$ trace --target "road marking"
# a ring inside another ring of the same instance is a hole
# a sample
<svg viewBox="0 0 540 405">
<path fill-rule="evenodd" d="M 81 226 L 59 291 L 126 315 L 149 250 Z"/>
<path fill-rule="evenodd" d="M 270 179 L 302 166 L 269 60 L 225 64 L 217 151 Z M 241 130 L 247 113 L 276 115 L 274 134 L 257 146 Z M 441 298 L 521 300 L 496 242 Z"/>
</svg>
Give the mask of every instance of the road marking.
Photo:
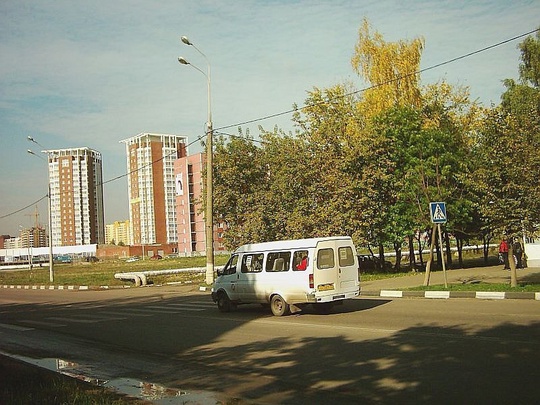
<svg viewBox="0 0 540 405">
<path fill-rule="evenodd" d="M 0 323 L 0 327 L 7 329 L 19 331 L 30 331 L 36 329 L 34 328 L 26 327 L 22 326 L 7 324 Z"/>
<path fill-rule="evenodd" d="M 77 318 L 55 317 L 48 317 L 47 319 L 53 320 L 56 321 L 76 323 L 82 323 L 87 324 L 96 323 L 104 321 L 122 320 L 126 320 L 128 318 L 113 318 L 109 317 L 91 316 L 87 316 L 86 314 L 87 319 Z"/>
<path fill-rule="evenodd" d="M 215 304 L 211 303 L 177 303 L 175 304 L 168 304 L 163 307 L 171 307 L 186 308 L 184 307 L 193 308 L 199 308 L 203 307 L 206 308 L 215 307 Z"/>
<path fill-rule="evenodd" d="M 27 324 L 39 326 L 52 327 L 54 328 L 59 327 L 65 327 L 68 325 L 42 321 L 28 320 L 21 320 L 20 322 Z"/>
<path fill-rule="evenodd" d="M 100 313 L 116 316 L 152 316 L 152 313 L 149 311 L 140 310 L 136 309 L 121 309 L 123 310 L 113 311 L 101 311 Z"/>
<path fill-rule="evenodd" d="M 165 306 L 150 306 L 146 307 L 149 308 L 156 311 L 156 312 L 165 313 L 176 313 L 179 311 L 201 311 L 205 310 L 205 308 L 195 307 L 182 306 L 182 307 L 173 308 L 169 305 Z"/>
</svg>

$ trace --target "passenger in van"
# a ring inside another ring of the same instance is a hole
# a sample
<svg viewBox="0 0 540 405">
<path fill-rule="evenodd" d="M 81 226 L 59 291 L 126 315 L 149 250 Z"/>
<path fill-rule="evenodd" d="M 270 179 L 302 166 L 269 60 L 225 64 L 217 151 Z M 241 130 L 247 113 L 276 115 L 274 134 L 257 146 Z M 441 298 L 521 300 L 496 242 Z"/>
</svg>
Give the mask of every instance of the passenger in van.
<svg viewBox="0 0 540 405">
<path fill-rule="evenodd" d="M 296 270 L 298 270 L 302 271 L 307 269 L 308 259 L 307 254 L 304 254 L 301 261 L 297 266 L 296 264 Z"/>
</svg>

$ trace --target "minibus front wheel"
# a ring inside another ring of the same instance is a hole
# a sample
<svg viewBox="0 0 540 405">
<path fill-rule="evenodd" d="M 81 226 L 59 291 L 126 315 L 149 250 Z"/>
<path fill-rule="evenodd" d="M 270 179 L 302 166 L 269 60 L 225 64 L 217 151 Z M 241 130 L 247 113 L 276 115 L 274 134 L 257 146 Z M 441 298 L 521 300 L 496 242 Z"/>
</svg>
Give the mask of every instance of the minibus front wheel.
<svg viewBox="0 0 540 405">
<path fill-rule="evenodd" d="M 270 304 L 271 310 L 274 316 L 282 316 L 288 314 L 289 310 L 289 305 L 279 294 L 275 294 L 277 295 L 272 296 Z"/>
<path fill-rule="evenodd" d="M 230 312 L 233 306 L 233 305 L 228 296 L 224 291 L 220 291 L 218 294 L 217 299 L 217 305 L 220 312 Z"/>
</svg>

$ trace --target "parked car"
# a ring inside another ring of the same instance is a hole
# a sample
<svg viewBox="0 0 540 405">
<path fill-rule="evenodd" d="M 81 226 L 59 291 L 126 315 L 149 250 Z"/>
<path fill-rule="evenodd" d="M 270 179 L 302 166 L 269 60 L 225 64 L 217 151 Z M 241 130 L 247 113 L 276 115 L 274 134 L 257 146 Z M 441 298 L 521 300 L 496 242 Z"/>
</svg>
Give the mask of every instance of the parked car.
<svg viewBox="0 0 540 405">
<path fill-rule="evenodd" d="M 376 268 L 376 264 L 372 255 L 358 255 L 359 270 L 373 270 Z"/>
<path fill-rule="evenodd" d="M 54 262 L 59 263 L 72 263 L 72 258 L 68 255 L 59 255 L 54 258 Z"/>
<path fill-rule="evenodd" d="M 137 256 L 132 256 L 134 257 L 130 257 L 126 260 L 126 264 L 127 263 L 135 262 L 141 259 Z"/>
<path fill-rule="evenodd" d="M 359 269 L 360 271 L 380 269 L 380 261 L 379 257 L 370 255 L 357 255 L 358 257 Z M 392 262 L 384 260 L 384 270 L 387 271 L 392 269 Z"/>
<path fill-rule="evenodd" d="M 162 259 L 162 256 L 158 254 L 155 255 L 150 257 L 151 260 L 158 260 Z"/>
</svg>

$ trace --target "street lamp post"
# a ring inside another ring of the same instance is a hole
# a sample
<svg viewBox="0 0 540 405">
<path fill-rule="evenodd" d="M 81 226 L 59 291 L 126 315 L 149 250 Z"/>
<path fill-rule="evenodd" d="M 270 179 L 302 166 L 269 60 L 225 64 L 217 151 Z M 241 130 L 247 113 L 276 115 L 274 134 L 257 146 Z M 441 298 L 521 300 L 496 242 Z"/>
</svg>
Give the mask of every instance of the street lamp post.
<svg viewBox="0 0 540 405">
<path fill-rule="evenodd" d="M 51 193 L 50 180 L 48 180 L 48 218 L 49 250 L 49 269 L 50 283 L 54 282 L 53 256 L 53 250 L 52 227 L 52 214 L 51 197 Z M 44 149 L 46 149 L 35 140 L 35 139 L 28 135 L 27 139 L 32 142 L 35 143 Z M 28 149 L 27 152 L 41 159 L 45 160 L 43 157 L 33 152 L 32 150 Z M 48 171 L 48 158 L 47 161 L 47 173 Z"/>
<path fill-rule="evenodd" d="M 190 65 L 204 75 L 207 80 L 207 92 L 208 108 L 206 140 L 206 202 L 205 225 L 205 234 L 206 256 L 207 260 L 206 267 L 206 283 L 209 285 L 213 283 L 214 275 L 214 260 L 213 237 L 213 129 L 211 109 L 211 85 L 210 64 L 208 59 L 205 54 L 196 47 L 186 36 L 182 36 L 181 41 L 185 44 L 194 47 L 205 59 L 207 63 L 207 73 L 206 73 L 182 57 L 178 58 L 179 63 L 186 65 Z"/>
</svg>

